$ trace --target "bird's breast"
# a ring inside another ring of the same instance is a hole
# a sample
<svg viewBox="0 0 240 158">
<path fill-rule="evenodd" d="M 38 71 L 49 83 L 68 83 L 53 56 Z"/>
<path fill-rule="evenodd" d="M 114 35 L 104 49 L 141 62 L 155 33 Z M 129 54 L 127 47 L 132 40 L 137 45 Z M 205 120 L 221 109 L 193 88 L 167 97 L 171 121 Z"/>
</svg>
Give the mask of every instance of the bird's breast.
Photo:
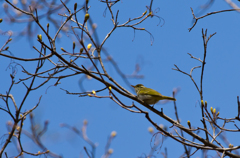
<svg viewBox="0 0 240 158">
<path fill-rule="evenodd" d="M 157 103 L 159 100 L 158 98 L 157 100 L 157 98 L 150 95 L 138 95 L 138 98 L 145 102 L 146 103 L 150 105 L 153 104 Z"/>
</svg>

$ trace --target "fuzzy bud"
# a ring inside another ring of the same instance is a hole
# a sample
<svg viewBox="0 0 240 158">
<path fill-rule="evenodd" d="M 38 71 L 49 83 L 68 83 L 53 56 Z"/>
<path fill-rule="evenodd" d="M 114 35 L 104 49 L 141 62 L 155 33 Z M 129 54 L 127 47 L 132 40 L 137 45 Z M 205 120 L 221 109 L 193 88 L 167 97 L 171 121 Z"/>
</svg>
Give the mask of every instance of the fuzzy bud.
<svg viewBox="0 0 240 158">
<path fill-rule="evenodd" d="M 8 120 L 10 121 L 7 121 L 7 125 L 11 126 L 13 124 L 12 121 Z"/>
<path fill-rule="evenodd" d="M 142 16 L 146 15 L 147 11 L 147 9 L 142 15 Z"/>
<path fill-rule="evenodd" d="M 205 101 L 205 106 L 207 109 L 207 101 Z"/>
<path fill-rule="evenodd" d="M 38 37 L 39 41 L 42 41 L 42 35 L 40 34 L 36 37 Z"/>
<path fill-rule="evenodd" d="M 190 129 L 191 129 L 191 124 L 189 120 L 188 119 L 187 123 Z"/>
<path fill-rule="evenodd" d="M 201 106 L 204 107 L 204 103 L 202 99 L 201 102 Z"/>
<path fill-rule="evenodd" d="M 92 46 L 91 42 L 90 44 L 87 45 L 87 50 L 90 50 Z"/>
<path fill-rule="evenodd" d="M 111 137 L 115 137 L 117 134 L 117 132 L 116 131 L 112 131 L 111 133 Z"/>
<path fill-rule="evenodd" d="M 216 109 L 214 107 L 213 114 L 217 113 L 216 112 Z"/>
<path fill-rule="evenodd" d="M 84 22 L 86 22 L 89 18 L 90 17 L 88 13 L 85 14 Z"/>
<path fill-rule="evenodd" d="M 76 11 L 77 7 L 77 3 L 75 3 L 74 6 L 74 11 Z"/>
<path fill-rule="evenodd" d="M 64 50 L 65 49 L 61 47 L 61 49 L 63 52 L 67 52 Z"/>
<path fill-rule="evenodd" d="M 85 119 L 83 122 L 84 125 L 87 125 L 88 124 L 88 120 Z"/>
<path fill-rule="evenodd" d="M 3 6 L 3 8 L 7 9 L 8 8 L 8 4 L 4 3 Z"/>
<path fill-rule="evenodd" d="M 151 127 L 149 127 L 148 130 L 151 134 L 152 133 L 154 132 L 154 129 Z"/>
<path fill-rule="evenodd" d="M 75 41 L 73 41 L 73 49 L 75 49 Z"/>
<path fill-rule="evenodd" d="M 110 154 L 114 153 L 113 152 L 113 149 L 109 149 L 108 152 Z"/>
<path fill-rule="evenodd" d="M 229 144 L 229 148 L 233 148 L 233 144 Z"/>
<path fill-rule="evenodd" d="M 80 55 L 81 55 L 84 49 L 82 47 L 80 50 Z"/>
</svg>

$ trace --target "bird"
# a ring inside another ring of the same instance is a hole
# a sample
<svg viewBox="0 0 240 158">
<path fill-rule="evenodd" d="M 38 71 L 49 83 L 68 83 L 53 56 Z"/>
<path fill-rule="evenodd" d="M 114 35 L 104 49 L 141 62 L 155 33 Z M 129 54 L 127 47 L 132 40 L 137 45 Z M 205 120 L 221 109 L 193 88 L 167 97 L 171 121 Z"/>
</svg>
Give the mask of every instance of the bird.
<svg viewBox="0 0 240 158">
<path fill-rule="evenodd" d="M 136 94 L 137 92 L 137 97 L 145 103 L 151 105 L 155 106 L 153 105 L 155 104 L 160 100 L 169 100 L 176 101 L 176 99 L 172 97 L 164 96 L 160 93 L 153 89 L 145 87 L 143 84 L 138 84 L 136 85 L 131 85 L 135 90 Z"/>
</svg>

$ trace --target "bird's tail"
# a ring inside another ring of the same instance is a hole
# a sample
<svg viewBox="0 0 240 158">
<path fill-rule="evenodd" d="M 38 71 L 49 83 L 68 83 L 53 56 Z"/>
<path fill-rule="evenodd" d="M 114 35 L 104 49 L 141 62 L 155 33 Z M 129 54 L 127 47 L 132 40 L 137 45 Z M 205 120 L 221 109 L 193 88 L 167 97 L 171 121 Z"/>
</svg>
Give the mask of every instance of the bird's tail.
<svg viewBox="0 0 240 158">
<path fill-rule="evenodd" d="M 172 97 L 164 96 L 162 96 L 162 100 L 163 99 L 169 100 L 176 101 L 176 99 Z"/>
</svg>

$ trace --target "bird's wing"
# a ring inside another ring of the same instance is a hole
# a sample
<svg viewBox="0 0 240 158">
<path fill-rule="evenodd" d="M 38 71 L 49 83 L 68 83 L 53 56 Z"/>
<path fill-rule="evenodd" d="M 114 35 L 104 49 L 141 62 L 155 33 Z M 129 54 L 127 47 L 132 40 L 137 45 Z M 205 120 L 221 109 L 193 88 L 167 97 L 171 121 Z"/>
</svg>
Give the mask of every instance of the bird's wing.
<svg viewBox="0 0 240 158">
<path fill-rule="evenodd" d="M 162 96 L 160 93 L 155 90 L 149 88 L 145 88 L 141 90 L 140 89 L 140 94 L 145 94 L 146 96 L 146 94 L 154 96 L 154 95 L 157 96 Z"/>
</svg>

